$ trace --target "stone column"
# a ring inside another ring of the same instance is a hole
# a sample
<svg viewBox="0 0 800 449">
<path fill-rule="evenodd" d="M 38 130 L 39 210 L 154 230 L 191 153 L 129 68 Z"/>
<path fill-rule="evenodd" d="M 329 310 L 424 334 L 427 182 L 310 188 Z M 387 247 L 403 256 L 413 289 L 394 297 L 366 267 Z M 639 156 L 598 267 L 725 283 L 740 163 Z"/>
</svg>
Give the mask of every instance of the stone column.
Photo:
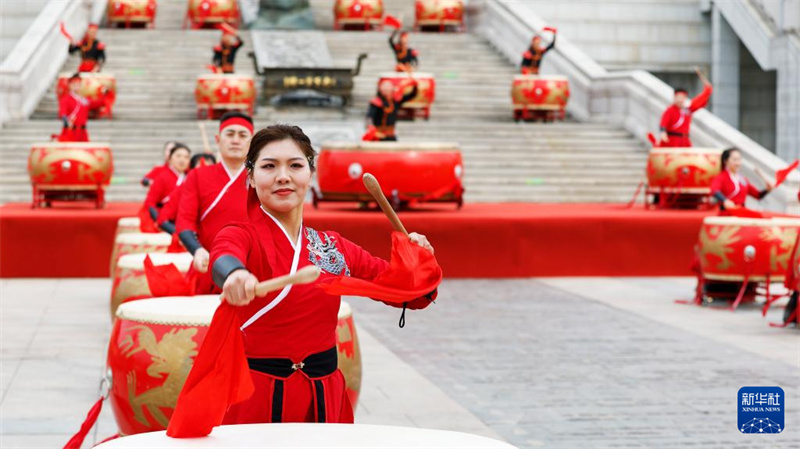
<svg viewBox="0 0 800 449">
<path fill-rule="evenodd" d="M 789 41 L 789 37 L 784 34 L 776 44 L 773 53 L 776 59 L 777 73 L 777 95 L 776 154 L 787 162 L 800 158 L 800 51 Z"/>
<path fill-rule="evenodd" d="M 740 68 L 739 47 L 739 39 L 731 27 L 715 6 L 712 12 L 712 56 L 711 75 L 710 79 L 714 87 L 714 91 L 710 101 L 713 113 L 732 126 L 739 128 L 739 72 Z"/>
</svg>

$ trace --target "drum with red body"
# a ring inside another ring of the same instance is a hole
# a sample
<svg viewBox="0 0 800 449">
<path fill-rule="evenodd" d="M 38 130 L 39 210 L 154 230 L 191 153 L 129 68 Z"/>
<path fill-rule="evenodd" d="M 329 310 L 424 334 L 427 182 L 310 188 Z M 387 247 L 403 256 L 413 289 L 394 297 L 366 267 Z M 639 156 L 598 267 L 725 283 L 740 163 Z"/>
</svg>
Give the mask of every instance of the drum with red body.
<svg viewBox="0 0 800 449">
<path fill-rule="evenodd" d="M 324 143 L 317 162 L 318 191 L 313 191 L 314 204 L 324 201 L 369 202 L 374 200 L 363 185 L 362 178 L 363 173 L 370 173 L 379 178 L 382 190 L 397 208 L 416 202 L 454 202 L 460 207 L 463 203 L 463 165 L 461 153 L 457 144 L 438 143 L 364 142 Z"/>
<path fill-rule="evenodd" d="M 140 233 L 140 217 L 122 217 L 117 221 L 117 225 L 115 237 L 121 234 L 136 233 Z"/>
<path fill-rule="evenodd" d="M 204 74 L 197 77 L 195 94 L 198 118 L 215 118 L 222 113 L 233 110 L 244 111 L 253 116 L 256 98 L 256 91 L 253 78 L 249 76 L 233 74 Z"/>
<path fill-rule="evenodd" d="M 464 25 L 464 4 L 463 0 L 416 0 L 415 11 L 415 29 L 428 28 L 437 28 L 442 31 L 448 28 L 463 29 Z"/>
<path fill-rule="evenodd" d="M 156 0 L 109 0 L 107 8 L 107 19 L 109 24 L 130 27 L 133 25 L 142 26 L 153 26 L 155 22 L 157 4 Z"/>
<path fill-rule="evenodd" d="M 673 203 L 676 207 L 684 205 L 696 207 L 702 204 L 706 204 L 711 192 L 711 184 L 714 178 L 720 171 L 720 149 L 687 147 L 688 148 L 669 148 L 657 147 L 650 150 L 648 160 L 647 171 L 647 195 L 653 195 L 654 201 L 658 197 L 658 203 L 663 206 Z"/>
<path fill-rule="evenodd" d="M 401 118 L 406 118 L 415 119 L 418 110 L 426 120 L 430 117 L 430 108 L 435 99 L 435 94 L 436 84 L 433 75 L 421 72 L 415 72 L 412 76 L 417 82 L 417 95 L 409 101 L 403 104 L 399 114 Z M 409 74 L 398 72 L 388 72 L 382 74 L 378 82 L 378 86 L 385 81 L 391 82 L 397 91 L 399 86 L 404 86 L 406 90 L 412 88 L 408 86 L 409 80 Z"/>
<path fill-rule="evenodd" d="M 191 28 L 196 29 L 207 27 L 217 27 L 223 23 L 227 23 L 238 29 L 240 22 L 240 14 L 237 0 L 189 0 L 188 5 L 186 18 L 189 22 Z"/>
<path fill-rule="evenodd" d="M 112 153 L 109 144 L 93 142 L 49 142 L 32 145 L 28 161 L 28 170 L 32 184 L 33 198 L 33 207 L 50 206 L 52 201 L 93 201 L 99 209 L 105 204 L 104 197 L 105 188 L 109 185 L 113 171 Z"/>
<path fill-rule="evenodd" d="M 172 297 L 145 299 L 122 304 L 118 309 L 109 345 L 107 365 L 111 375 L 111 403 L 121 436 L 166 429 L 179 394 L 187 378 L 220 300 L 218 294 L 191 297 Z M 339 366 L 345 378 L 347 393 L 355 408 L 361 383 L 361 362 L 360 351 L 350 308 L 346 303 L 342 302 L 336 334 Z"/>
<path fill-rule="evenodd" d="M 134 300 L 153 297 L 145 272 L 144 265 L 145 258 L 149 256 L 155 266 L 159 266 L 173 264 L 184 276 L 188 271 L 193 261 L 192 254 L 187 253 L 156 253 L 148 254 L 144 253 L 128 254 L 120 257 L 112 274 L 112 286 L 110 306 L 111 316 L 113 318 L 119 305 Z"/>
<path fill-rule="evenodd" d="M 566 107 L 570 95 L 568 78 L 560 76 L 523 75 L 516 75 L 513 80 L 511 93 L 514 109 L 514 120 L 521 120 L 539 119 L 552 120 L 557 118 L 564 119 Z"/>
<path fill-rule="evenodd" d="M 358 29 L 363 30 L 378 29 L 382 28 L 384 6 L 382 0 L 336 0 L 334 7 L 334 29 L 338 30 L 343 29 Z"/>
<path fill-rule="evenodd" d="M 700 268 L 703 279 L 742 282 L 747 278 L 749 282 L 760 282 L 767 281 L 782 282 L 791 266 L 791 254 L 800 229 L 800 220 L 793 218 L 765 218 L 767 219 L 712 216 L 704 219 L 700 232 L 698 245 Z"/>
<path fill-rule="evenodd" d="M 81 85 L 79 94 L 91 101 L 102 100 L 102 106 L 90 110 L 90 118 L 112 118 L 113 114 L 113 108 L 116 98 L 116 80 L 114 75 L 109 73 L 99 73 L 81 72 L 79 74 L 81 78 Z M 61 100 L 62 97 L 69 94 L 69 79 L 74 74 L 66 73 L 61 73 L 58 78 L 56 89 L 57 100 Z"/>
<path fill-rule="evenodd" d="M 172 242 L 172 235 L 165 233 L 125 233 L 116 236 L 112 253 L 109 273 L 112 277 L 116 272 L 116 265 L 120 257 L 130 254 L 149 253 L 166 253 Z"/>
</svg>

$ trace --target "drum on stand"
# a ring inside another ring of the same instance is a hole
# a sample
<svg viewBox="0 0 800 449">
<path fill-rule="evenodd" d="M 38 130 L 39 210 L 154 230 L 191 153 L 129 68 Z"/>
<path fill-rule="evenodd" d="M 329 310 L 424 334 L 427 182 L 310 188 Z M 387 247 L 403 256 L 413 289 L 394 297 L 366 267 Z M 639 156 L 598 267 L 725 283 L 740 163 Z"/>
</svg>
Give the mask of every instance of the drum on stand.
<svg viewBox="0 0 800 449">
<path fill-rule="evenodd" d="M 141 221 L 139 217 L 122 217 L 117 221 L 117 225 L 115 237 L 121 234 L 136 233 L 140 233 Z"/>
<path fill-rule="evenodd" d="M 116 271 L 116 265 L 119 258 L 127 254 L 148 253 L 166 253 L 172 241 L 172 235 L 165 233 L 127 233 L 116 236 L 110 264 L 110 275 L 113 276 Z"/>
<path fill-rule="evenodd" d="M 334 30 L 361 30 L 382 29 L 384 6 L 382 0 L 336 0 L 334 7 Z"/>
</svg>

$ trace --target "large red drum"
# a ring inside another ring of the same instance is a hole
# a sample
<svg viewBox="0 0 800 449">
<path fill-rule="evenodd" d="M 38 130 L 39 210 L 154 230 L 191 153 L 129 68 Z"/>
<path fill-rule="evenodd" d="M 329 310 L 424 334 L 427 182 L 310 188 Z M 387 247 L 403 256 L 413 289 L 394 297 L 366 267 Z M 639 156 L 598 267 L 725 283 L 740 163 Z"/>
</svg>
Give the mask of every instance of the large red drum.
<svg viewBox="0 0 800 449">
<path fill-rule="evenodd" d="M 415 202 L 455 202 L 460 207 L 463 203 L 463 162 L 458 144 L 442 143 L 362 142 L 324 143 L 317 162 L 317 178 L 319 191 L 313 191 L 314 204 L 323 201 L 369 202 L 373 200 L 363 184 L 362 175 L 367 172 L 375 175 L 379 180 L 384 193 L 397 209 Z"/>
<path fill-rule="evenodd" d="M 90 116 L 94 118 L 112 118 L 113 114 L 113 108 L 116 98 L 116 80 L 113 74 L 105 73 L 99 73 L 81 72 L 79 74 L 81 78 L 81 86 L 79 94 L 91 101 L 95 101 L 102 100 L 102 107 L 90 110 Z M 58 100 L 69 93 L 69 78 L 74 75 L 67 73 L 60 73 L 57 81 L 56 92 Z"/>
<path fill-rule="evenodd" d="M 123 256 L 130 254 L 149 253 L 166 253 L 172 242 L 172 235 L 165 233 L 125 233 L 116 236 L 112 253 L 110 265 L 110 276 L 114 276 L 118 260 Z"/>
<path fill-rule="evenodd" d="M 233 110 L 244 111 L 253 116 L 256 98 L 256 91 L 253 77 L 234 74 L 204 74 L 197 77 L 195 94 L 198 118 L 215 118 L 222 113 Z"/>
<path fill-rule="evenodd" d="M 523 75 L 516 75 L 513 80 L 511 92 L 514 109 L 514 120 L 525 120 L 542 118 L 547 119 L 564 118 L 567 103 L 570 95 L 568 78 L 560 76 Z"/>
<path fill-rule="evenodd" d="M 130 27 L 133 25 L 146 26 L 153 26 L 155 22 L 157 4 L 156 0 L 109 0 L 107 8 L 107 19 L 110 25 L 116 25 Z"/>
<path fill-rule="evenodd" d="M 115 237 L 121 234 L 136 233 L 140 233 L 140 217 L 123 217 L 118 219 Z"/>
<path fill-rule="evenodd" d="M 800 229 L 800 220 L 792 218 L 772 218 L 764 219 L 714 216 L 705 218 L 700 231 L 698 244 L 700 268 L 702 277 L 709 280 L 743 282 L 747 277 L 749 282 L 782 282 L 791 266 L 790 257 Z"/>
<path fill-rule="evenodd" d="M 722 150 L 710 148 L 665 148 L 659 147 L 650 149 L 648 160 L 647 172 L 648 189 L 650 193 L 680 193 L 710 195 L 711 190 L 711 184 L 714 178 L 720 171 L 720 157 Z"/>
<path fill-rule="evenodd" d="M 433 75 L 421 72 L 415 72 L 412 76 L 417 82 L 417 95 L 412 99 L 404 104 L 400 111 L 403 115 L 412 119 L 416 117 L 416 112 L 420 111 L 426 120 L 430 117 L 430 108 L 435 99 L 436 84 Z M 382 74 L 378 82 L 378 86 L 385 81 L 391 82 L 397 91 L 399 86 L 404 86 L 408 83 L 409 75 L 404 73 L 392 72 L 388 72 Z M 410 89 L 410 87 L 405 88 Z"/>
<path fill-rule="evenodd" d="M 109 346 L 107 363 L 111 376 L 110 400 L 121 436 L 161 430 L 166 428 L 177 401 L 178 396 L 187 378 L 219 301 L 219 295 L 155 298 L 125 303 L 118 308 Z M 339 364 L 346 381 L 347 393 L 355 408 L 361 381 L 361 362 L 360 351 L 350 308 L 344 301 L 340 308 L 336 335 Z"/>
<path fill-rule="evenodd" d="M 153 297 L 144 269 L 144 259 L 149 256 L 155 266 L 160 266 L 172 264 L 183 274 L 187 273 L 193 261 L 192 254 L 187 253 L 154 253 L 150 254 L 144 253 L 128 254 L 120 257 L 112 274 L 113 279 L 110 306 L 112 320 L 119 305 L 134 300 Z"/>
<path fill-rule="evenodd" d="M 240 23 L 240 14 L 237 0 L 189 0 L 188 5 L 186 19 L 189 21 L 191 28 L 196 29 L 211 26 L 216 27 L 223 23 L 226 23 L 238 28 Z"/>
<path fill-rule="evenodd" d="M 463 29 L 464 25 L 464 4 L 463 0 L 416 0 L 415 11 L 415 29 L 435 27 L 443 31 L 449 27 L 459 29 Z"/>
<path fill-rule="evenodd" d="M 28 170 L 32 185 L 33 197 L 33 207 L 48 206 L 54 201 L 93 201 L 99 209 L 104 206 L 104 189 L 109 185 L 113 171 L 112 153 L 109 144 L 93 142 L 48 142 L 32 145 L 28 161 Z"/>
<path fill-rule="evenodd" d="M 384 6 L 382 0 L 336 0 L 334 7 L 334 29 L 338 30 L 343 29 L 357 29 L 366 30 L 382 28 Z"/>
</svg>

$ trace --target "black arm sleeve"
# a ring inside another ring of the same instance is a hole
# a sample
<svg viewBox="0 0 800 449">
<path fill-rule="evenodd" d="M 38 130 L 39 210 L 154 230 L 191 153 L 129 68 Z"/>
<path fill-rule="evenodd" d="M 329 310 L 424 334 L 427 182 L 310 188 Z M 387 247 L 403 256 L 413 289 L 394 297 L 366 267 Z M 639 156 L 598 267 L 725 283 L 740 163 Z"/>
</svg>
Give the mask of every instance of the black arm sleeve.
<svg viewBox="0 0 800 449">
<path fill-rule="evenodd" d="M 189 251 L 193 256 L 198 249 L 202 248 L 202 244 L 200 243 L 197 234 L 193 231 L 189 230 L 185 230 L 179 233 L 179 238 L 181 242 L 188 251 Z"/>
<path fill-rule="evenodd" d="M 718 191 L 712 194 L 713 198 L 714 198 L 721 204 L 723 204 L 726 199 L 727 199 L 723 193 Z"/>
<path fill-rule="evenodd" d="M 246 269 L 243 263 L 235 257 L 230 255 L 225 255 L 218 258 L 214 263 L 212 269 L 212 278 L 215 284 L 221 289 L 229 276 L 232 272 L 242 269 Z"/>
<path fill-rule="evenodd" d="M 143 177 L 140 182 L 142 186 L 147 187 L 148 187 L 151 185 L 152 181 L 151 179 L 144 177 Z M 66 124 L 65 125 L 66 127 Z"/>
<path fill-rule="evenodd" d="M 100 65 L 101 63 L 101 65 L 105 63 L 106 59 L 105 51 L 103 50 L 98 50 L 97 56 L 97 60 Z"/>
<path fill-rule="evenodd" d="M 213 57 L 213 64 L 217 66 L 222 66 L 222 55 L 221 51 L 216 51 L 215 49 Z"/>
<path fill-rule="evenodd" d="M 167 221 L 160 225 L 161 229 L 171 235 L 173 235 L 174 234 L 176 230 L 175 225 L 172 221 Z"/>
<path fill-rule="evenodd" d="M 417 96 L 418 90 L 418 85 L 415 83 L 413 86 L 412 91 L 407 94 L 403 96 L 400 102 L 401 104 L 411 100 L 412 99 Z"/>
<path fill-rule="evenodd" d="M 153 221 L 157 221 L 158 217 L 158 209 L 155 207 L 150 207 L 148 211 Z"/>
<path fill-rule="evenodd" d="M 553 38 L 551 42 L 545 50 L 545 52 L 551 50 L 555 47 L 556 40 L 556 36 L 557 35 L 553 34 Z"/>
<path fill-rule="evenodd" d="M 758 199 L 762 199 L 763 198 L 771 192 L 769 191 L 765 189 L 764 189 L 759 192 Z"/>
<path fill-rule="evenodd" d="M 80 47 L 76 45 L 70 44 L 69 47 L 69 53 L 71 54 L 76 52 L 80 50 Z"/>
<path fill-rule="evenodd" d="M 398 31 L 396 29 L 390 36 L 388 40 L 389 45 L 393 52 L 396 53 L 397 53 L 397 51 L 395 47 L 395 38 L 397 34 Z"/>
<path fill-rule="evenodd" d="M 378 116 L 379 110 L 375 105 L 372 104 L 371 103 L 367 112 L 367 118 L 371 121 L 373 125 L 377 126 L 379 122 L 380 121 Z"/>
</svg>

